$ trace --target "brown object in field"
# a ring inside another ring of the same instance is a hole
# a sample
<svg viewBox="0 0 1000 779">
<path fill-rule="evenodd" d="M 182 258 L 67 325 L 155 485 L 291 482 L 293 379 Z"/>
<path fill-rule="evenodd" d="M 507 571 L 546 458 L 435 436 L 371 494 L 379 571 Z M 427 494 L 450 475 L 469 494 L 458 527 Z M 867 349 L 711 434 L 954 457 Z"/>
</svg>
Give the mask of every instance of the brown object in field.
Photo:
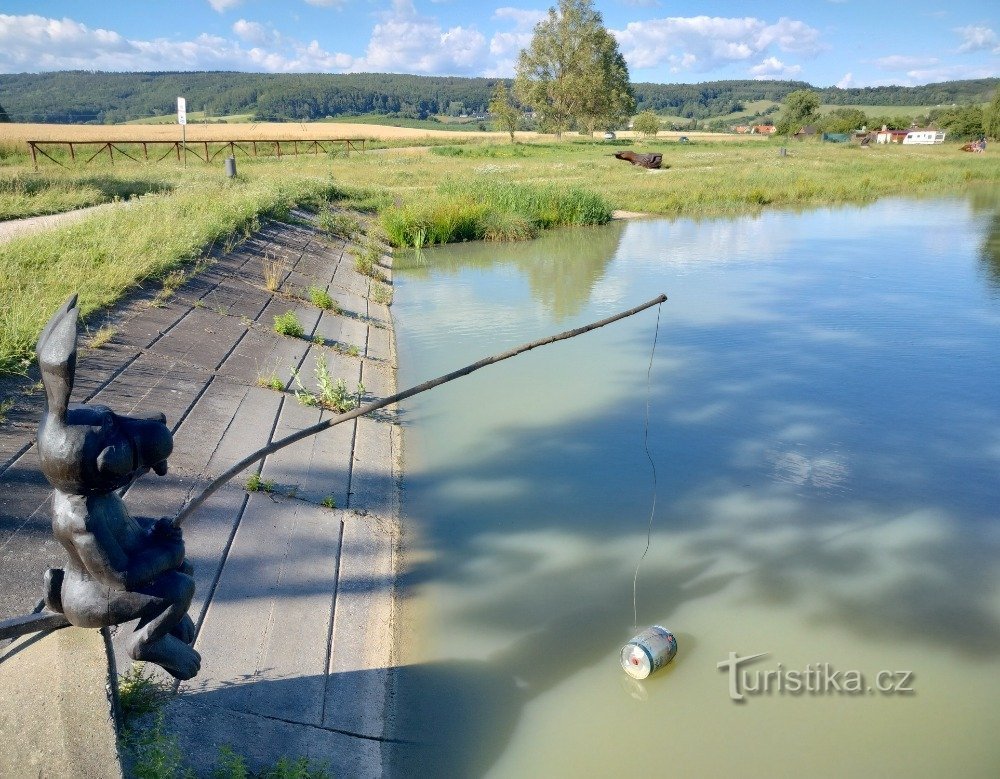
<svg viewBox="0 0 1000 779">
<path fill-rule="evenodd" d="M 630 150 L 615 152 L 614 155 L 617 159 L 628 161 L 632 164 L 650 169 L 660 169 L 662 162 L 662 154 L 658 153 L 637 153 Z"/>
</svg>

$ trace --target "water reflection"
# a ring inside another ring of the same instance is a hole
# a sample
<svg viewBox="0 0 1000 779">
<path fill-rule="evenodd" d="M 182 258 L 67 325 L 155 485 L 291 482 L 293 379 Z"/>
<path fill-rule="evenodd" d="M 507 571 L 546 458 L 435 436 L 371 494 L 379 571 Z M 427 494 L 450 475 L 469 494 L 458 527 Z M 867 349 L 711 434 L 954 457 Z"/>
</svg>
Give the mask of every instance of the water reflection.
<svg viewBox="0 0 1000 779">
<path fill-rule="evenodd" d="M 459 274 L 475 269 L 489 269 L 495 272 L 499 267 L 514 265 L 527 278 L 533 298 L 548 311 L 556 322 L 579 313 L 590 299 L 595 285 L 604 275 L 607 267 L 615 255 L 624 227 L 623 222 L 615 222 L 605 227 L 554 231 L 543 234 L 539 239 L 518 245 L 515 259 L 509 257 L 509 246 L 489 243 L 472 243 L 428 252 L 410 253 L 399 256 L 395 267 L 413 278 L 427 278 L 432 274 Z M 427 264 L 427 257 L 434 257 L 432 266 Z"/>
<path fill-rule="evenodd" d="M 984 214 L 989 214 L 989 222 L 981 248 L 981 258 L 988 278 L 995 291 L 1000 292 L 1000 191 L 992 190 L 984 190 L 975 193 L 970 199 L 973 209 Z"/>
<path fill-rule="evenodd" d="M 422 610 L 421 643 L 402 671 L 404 703 L 398 734 L 433 746 L 405 750 L 401 763 L 438 775 L 619 775 L 630 770 L 656 774 L 667 754 L 672 771 L 694 775 L 819 774 L 817 764 L 852 773 L 954 770 L 983 775 L 999 756 L 991 734 L 1000 721 L 992 700 L 1000 691 L 1000 538 L 996 523 L 1000 453 L 1000 314 L 976 272 L 983 227 L 964 201 L 887 201 L 872 207 L 718 222 L 639 222 L 617 230 L 614 255 L 577 286 L 578 318 L 593 319 L 664 289 L 669 294 L 651 384 L 651 442 L 660 480 L 653 543 L 639 581 L 639 623 L 666 623 L 680 638 L 680 653 L 671 672 L 649 679 L 639 694 L 622 688 L 616 649 L 632 634 L 631 573 L 643 547 L 652 486 L 642 443 L 645 376 L 653 319 L 643 316 L 420 397 L 408 408 L 406 510 L 419 527 L 428 554 L 410 565 L 406 581 Z M 469 350 L 482 355 L 549 331 L 561 315 L 531 283 L 519 289 L 512 278 L 531 279 L 541 259 L 516 246 L 491 266 L 480 256 L 465 268 L 461 249 L 429 254 L 419 275 L 401 272 L 396 300 L 403 385 L 460 365 Z M 885 699 L 792 706 L 788 700 L 755 701 L 751 718 L 731 707 L 715 667 L 730 651 L 770 653 L 791 668 L 822 660 L 843 668 L 910 667 L 922 684 L 905 708 Z M 771 747 L 776 732 L 783 738 L 779 763 Z M 849 760 L 840 753 L 844 744 L 861 744 Z M 892 761 L 873 745 L 894 743 Z"/>
</svg>

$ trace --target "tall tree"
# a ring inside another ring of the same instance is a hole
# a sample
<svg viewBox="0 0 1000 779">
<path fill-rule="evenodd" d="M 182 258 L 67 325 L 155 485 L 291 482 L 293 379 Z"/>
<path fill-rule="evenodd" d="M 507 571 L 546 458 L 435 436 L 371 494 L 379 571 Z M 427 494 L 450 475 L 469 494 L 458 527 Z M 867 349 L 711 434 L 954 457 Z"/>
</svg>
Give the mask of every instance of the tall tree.
<svg viewBox="0 0 1000 779">
<path fill-rule="evenodd" d="M 810 90 L 795 90 L 787 95 L 784 101 L 784 108 L 777 124 L 777 133 L 785 135 L 796 132 L 803 126 L 818 121 L 818 109 L 820 105 L 820 99 L 817 93 Z"/>
<path fill-rule="evenodd" d="M 983 130 L 985 135 L 991 139 L 996 141 L 1000 141 L 1000 87 L 998 87 L 994 94 L 992 99 L 988 106 L 984 109 L 983 116 Z"/>
<path fill-rule="evenodd" d="M 10 122 L 11 121 L 8 115 L 4 109 L 2 105 L 0 105 L 0 123 Z"/>
<path fill-rule="evenodd" d="M 511 143 L 515 138 L 514 134 L 520 124 L 522 113 L 513 103 L 511 96 L 506 87 L 505 83 L 501 80 L 497 84 L 489 104 L 488 110 L 492 117 L 496 128 L 510 134 Z"/>
<path fill-rule="evenodd" d="M 514 89 L 519 100 L 540 115 L 542 129 L 559 134 L 575 125 L 589 132 L 601 126 L 608 128 L 624 123 L 634 110 L 635 102 L 629 80 L 628 68 L 613 36 L 605 29 L 601 15 L 593 9 L 590 0 L 559 0 L 558 8 L 550 8 L 547 17 L 537 24 L 529 47 L 520 52 Z"/>
</svg>

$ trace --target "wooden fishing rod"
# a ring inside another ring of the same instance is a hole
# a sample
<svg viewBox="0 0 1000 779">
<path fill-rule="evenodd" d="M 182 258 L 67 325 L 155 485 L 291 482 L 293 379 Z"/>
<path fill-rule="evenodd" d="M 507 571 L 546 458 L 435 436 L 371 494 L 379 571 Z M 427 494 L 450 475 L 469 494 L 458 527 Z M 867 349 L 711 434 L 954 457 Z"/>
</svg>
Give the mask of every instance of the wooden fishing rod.
<svg viewBox="0 0 1000 779">
<path fill-rule="evenodd" d="M 195 498 L 182 509 L 173 520 L 178 527 L 224 484 L 253 464 L 298 441 L 340 424 L 371 413 L 467 375 L 487 366 L 498 363 L 534 349 L 575 337 L 629 317 L 666 301 L 668 296 L 661 294 L 655 298 L 628 310 L 586 325 L 522 345 L 483 359 L 459 369 L 417 385 L 388 397 L 362 405 L 351 411 L 329 418 L 269 444 L 245 457 L 216 478 Z M 37 610 L 35 614 L 23 616 L 0 622 L 0 640 L 43 630 L 55 629 L 70 624 L 63 615 Z"/>
</svg>

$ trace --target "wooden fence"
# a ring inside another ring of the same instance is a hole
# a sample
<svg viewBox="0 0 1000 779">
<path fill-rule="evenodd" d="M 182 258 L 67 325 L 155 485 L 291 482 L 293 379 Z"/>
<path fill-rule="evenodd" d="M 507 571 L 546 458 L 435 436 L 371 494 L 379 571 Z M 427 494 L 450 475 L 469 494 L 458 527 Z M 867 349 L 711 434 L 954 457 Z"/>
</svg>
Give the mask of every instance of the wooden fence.
<svg viewBox="0 0 1000 779">
<path fill-rule="evenodd" d="M 38 169 L 39 155 L 65 168 L 63 163 L 51 156 L 45 149 L 68 149 L 71 161 L 76 163 L 78 151 L 86 164 L 106 153 L 110 162 L 114 163 L 116 153 L 135 162 L 144 161 L 160 162 L 173 155 L 177 161 L 186 163 L 189 154 L 206 163 L 210 163 L 226 150 L 234 158 L 238 150 L 250 158 L 262 155 L 285 156 L 296 156 L 300 153 L 317 155 L 336 150 L 339 145 L 347 157 L 351 151 L 365 152 L 365 139 L 345 139 L 323 139 L 271 140 L 267 139 L 216 141 L 193 141 L 185 143 L 181 141 L 151 140 L 96 141 L 28 140 L 35 171 Z M 142 161 L 136 156 L 139 146 L 142 150 Z"/>
</svg>

